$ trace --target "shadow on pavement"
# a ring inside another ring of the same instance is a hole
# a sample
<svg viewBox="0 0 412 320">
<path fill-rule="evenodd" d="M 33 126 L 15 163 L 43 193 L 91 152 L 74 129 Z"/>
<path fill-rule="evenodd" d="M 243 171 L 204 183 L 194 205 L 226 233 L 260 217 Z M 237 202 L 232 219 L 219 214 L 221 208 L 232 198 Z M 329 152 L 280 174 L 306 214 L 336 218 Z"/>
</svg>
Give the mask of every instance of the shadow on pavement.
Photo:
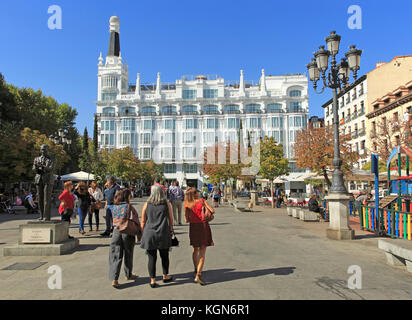
<svg viewBox="0 0 412 320">
<path fill-rule="evenodd" d="M 374 234 L 364 234 L 362 235 L 355 235 L 355 240 L 365 239 L 378 238 L 383 238 L 380 236 L 378 236 Z"/>
<path fill-rule="evenodd" d="M 295 267 L 282 267 L 278 268 L 274 268 L 250 271 L 234 271 L 237 269 L 225 269 L 207 270 L 203 272 L 204 278 L 207 284 L 211 285 L 212 284 L 225 282 L 237 280 L 242 279 L 258 277 L 269 275 L 271 274 L 276 275 L 286 276 L 294 273 Z M 158 283 L 159 287 L 166 286 L 170 286 L 181 285 L 187 283 L 194 283 L 194 272 L 186 272 L 188 273 L 175 274 L 171 274 L 174 278 L 173 282 L 164 285 L 160 279 L 160 275 L 158 278 Z M 144 278 L 139 278 L 134 282 L 126 283 L 121 285 L 119 289 L 124 289 L 136 286 L 142 285 L 149 285 L 150 281 L 150 277 L 142 277 Z"/>
<path fill-rule="evenodd" d="M 248 271 L 234 271 L 237 269 L 226 269 L 208 270 L 203 272 L 204 277 L 209 284 L 224 282 L 242 279 L 258 277 L 267 275 L 271 274 L 276 275 L 288 275 L 293 274 L 296 267 L 283 267 L 279 268 L 274 268 L 258 270 Z"/>
<path fill-rule="evenodd" d="M 73 252 L 84 251 L 92 251 L 98 248 L 103 247 L 108 247 L 111 245 L 109 244 L 81 244 L 73 250 Z"/>
</svg>

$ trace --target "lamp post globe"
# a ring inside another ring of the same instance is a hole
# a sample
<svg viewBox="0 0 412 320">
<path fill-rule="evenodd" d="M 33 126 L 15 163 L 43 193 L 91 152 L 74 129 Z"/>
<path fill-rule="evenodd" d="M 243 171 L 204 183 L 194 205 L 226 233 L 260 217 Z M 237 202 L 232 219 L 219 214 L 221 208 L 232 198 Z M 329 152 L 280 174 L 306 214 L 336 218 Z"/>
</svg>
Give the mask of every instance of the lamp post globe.
<svg viewBox="0 0 412 320">
<path fill-rule="evenodd" d="M 320 46 L 318 51 L 314 54 L 315 56 L 317 65 L 319 69 L 323 72 L 324 72 L 328 69 L 329 59 L 329 55 L 330 55 L 329 51 L 325 50 L 325 46 Z"/>
<path fill-rule="evenodd" d="M 327 44 L 328 51 L 330 52 L 330 55 L 336 55 L 339 51 L 339 47 L 341 38 L 342 37 L 338 35 L 337 36 L 336 31 L 331 31 L 330 34 L 325 40 Z"/>
</svg>

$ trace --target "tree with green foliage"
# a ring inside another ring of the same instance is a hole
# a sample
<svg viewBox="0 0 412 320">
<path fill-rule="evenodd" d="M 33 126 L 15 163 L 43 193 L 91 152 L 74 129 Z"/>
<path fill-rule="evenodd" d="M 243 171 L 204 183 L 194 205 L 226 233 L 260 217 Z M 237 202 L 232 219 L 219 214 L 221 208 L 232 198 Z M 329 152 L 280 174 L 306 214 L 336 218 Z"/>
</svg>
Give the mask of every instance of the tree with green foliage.
<svg viewBox="0 0 412 320">
<path fill-rule="evenodd" d="M 0 74 L 0 129 L 1 133 L 0 146 L 0 150 L 6 150 L 4 154 L 5 159 L 1 159 L 2 168 L 8 168 L 7 159 L 7 153 L 16 153 L 10 159 L 12 167 L 18 163 L 27 163 L 27 156 L 23 146 L 28 142 L 21 140 L 24 136 L 29 137 L 27 129 L 38 132 L 36 134 L 48 137 L 57 133 L 59 129 L 63 129 L 68 132 L 68 136 L 73 142 L 71 146 L 65 146 L 66 154 L 63 164 L 68 169 L 74 169 L 78 168 L 78 160 L 81 153 L 78 142 L 79 135 L 74 125 L 77 114 L 77 110 L 66 104 L 60 104 L 53 98 L 44 96 L 42 91 L 28 88 L 18 88 L 4 81 L 4 77 Z M 20 179 L 29 179 L 20 174 L 5 175 L 11 180 Z M 14 150 L 9 150 L 11 146 L 16 146 Z M 20 152 L 15 152 L 18 148 Z"/>
<path fill-rule="evenodd" d="M 49 146 L 50 152 L 56 159 L 56 171 L 60 170 L 63 166 L 70 158 L 64 150 L 63 146 L 54 144 L 46 135 L 40 133 L 39 131 L 26 128 L 20 132 L 15 130 L 11 124 L 2 124 L 2 127 L 0 131 L 0 139 L 2 143 L 0 143 L 0 181 L 7 183 L 27 181 L 30 181 L 34 179 L 34 172 L 32 171 L 33 161 L 39 154 L 40 146 L 46 144 Z"/>
<path fill-rule="evenodd" d="M 110 151 L 109 156 L 107 160 L 107 167 L 108 173 L 126 182 L 135 182 L 141 178 L 142 174 L 141 170 L 140 161 L 134 154 L 132 150 L 128 147 L 122 149 L 115 149 Z"/>
<path fill-rule="evenodd" d="M 284 158 L 283 150 L 283 146 L 281 144 L 277 144 L 273 137 L 265 137 L 261 145 L 260 152 L 260 170 L 259 174 L 264 178 L 269 180 L 271 188 L 272 208 L 274 208 L 273 189 L 273 182 L 276 178 L 284 175 L 288 175 L 290 171 L 288 159 Z"/>
</svg>

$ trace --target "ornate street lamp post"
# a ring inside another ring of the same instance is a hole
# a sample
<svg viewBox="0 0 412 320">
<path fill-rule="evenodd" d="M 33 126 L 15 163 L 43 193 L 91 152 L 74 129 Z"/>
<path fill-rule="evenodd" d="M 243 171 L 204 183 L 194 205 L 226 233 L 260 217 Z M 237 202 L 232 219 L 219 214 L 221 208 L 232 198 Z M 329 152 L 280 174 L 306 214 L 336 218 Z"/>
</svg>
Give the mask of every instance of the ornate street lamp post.
<svg viewBox="0 0 412 320">
<path fill-rule="evenodd" d="M 310 80 L 312 81 L 315 92 L 320 94 L 324 91 L 326 87 L 331 88 L 333 92 L 333 104 L 334 144 L 334 157 L 332 162 L 334 167 L 332 185 L 330 189 L 330 194 L 326 198 L 329 202 L 330 227 L 327 233 L 328 237 L 334 239 L 353 239 L 354 235 L 354 231 L 350 229 L 348 222 L 349 213 L 349 196 L 344 183 L 343 174 L 341 170 L 342 162 L 340 155 L 339 124 L 337 93 L 338 89 L 342 90 L 348 86 L 350 78 L 350 71 L 352 71 L 354 80 L 357 80 L 357 72 L 360 68 L 360 58 L 363 51 L 356 49 L 356 46 L 351 46 L 349 51 L 345 54 L 346 58 L 341 59 L 340 65 L 336 61 L 336 56 L 339 52 L 339 48 L 341 37 L 333 30 L 326 39 L 327 51 L 324 46 L 320 46 L 318 51 L 314 53 L 314 58 L 307 66 Z M 321 79 L 323 83 L 323 87 L 320 92 L 317 91 L 317 82 Z M 327 75 L 326 73 L 329 67 L 331 67 Z M 330 66 L 329 65 L 329 57 L 331 57 Z"/>
</svg>

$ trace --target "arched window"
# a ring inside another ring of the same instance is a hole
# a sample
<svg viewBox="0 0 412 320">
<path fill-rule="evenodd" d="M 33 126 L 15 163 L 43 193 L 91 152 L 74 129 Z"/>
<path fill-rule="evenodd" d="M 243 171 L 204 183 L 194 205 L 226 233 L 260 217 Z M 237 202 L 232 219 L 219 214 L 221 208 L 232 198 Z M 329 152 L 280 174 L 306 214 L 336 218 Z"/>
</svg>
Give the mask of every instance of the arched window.
<svg viewBox="0 0 412 320">
<path fill-rule="evenodd" d="M 191 105 L 187 106 L 183 106 L 182 109 L 182 114 L 187 114 L 185 115 L 189 114 L 190 116 L 190 114 L 194 115 L 192 114 L 197 114 L 197 106 Z"/>
<path fill-rule="evenodd" d="M 219 109 L 217 105 L 207 105 L 202 108 L 203 113 L 206 114 L 219 114 Z"/>
<path fill-rule="evenodd" d="M 274 103 L 276 104 L 271 104 L 266 106 L 266 108 L 267 112 L 272 113 L 281 113 L 282 111 L 282 105 L 278 103 Z"/>
<path fill-rule="evenodd" d="M 254 104 L 249 104 L 251 105 L 246 105 L 244 111 L 246 113 L 260 113 L 261 109 L 260 110 L 260 105 Z"/>
<path fill-rule="evenodd" d="M 114 116 L 115 114 L 115 109 L 111 107 L 107 108 L 104 108 L 103 110 L 103 114 L 106 115 L 110 115 Z"/>
<path fill-rule="evenodd" d="M 141 110 L 141 114 L 144 115 L 156 115 L 156 108 L 152 106 L 146 106 L 148 107 L 143 107 Z"/>
<path fill-rule="evenodd" d="M 239 108 L 239 106 L 237 105 L 227 105 L 225 106 L 224 107 L 224 113 L 231 114 L 235 114 L 240 113 Z"/>
<path fill-rule="evenodd" d="M 295 90 L 291 90 L 289 93 L 289 96 L 292 97 L 301 97 L 302 93 L 301 94 L 301 90 L 299 90 L 293 89 Z"/>
<path fill-rule="evenodd" d="M 164 106 L 166 107 L 162 107 L 162 114 L 167 115 L 173 115 L 177 114 L 176 107 L 174 106 Z"/>
<path fill-rule="evenodd" d="M 133 115 L 137 114 L 135 112 L 135 108 L 127 107 L 123 108 L 121 110 L 121 115 L 124 116 Z"/>
</svg>

